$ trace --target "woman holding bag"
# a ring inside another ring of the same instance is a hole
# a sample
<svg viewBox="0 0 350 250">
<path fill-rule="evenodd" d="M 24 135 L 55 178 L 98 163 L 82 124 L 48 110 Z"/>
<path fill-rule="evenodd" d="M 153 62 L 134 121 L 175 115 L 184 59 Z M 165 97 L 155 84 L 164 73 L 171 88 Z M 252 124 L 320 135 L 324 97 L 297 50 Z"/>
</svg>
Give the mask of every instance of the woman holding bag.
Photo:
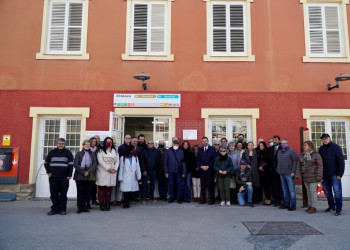
<svg viewBox="0 0 350 250">
<path fill-rule="evenodd" d="M 113 139 L 110 137 L 105 137 L 103 144 L 102 149 L 100 149 L 97 155 L 98 163 L 98 167 L 96 173 L 96 185 L 98 185 L 98 197 L 101 211 L 110 211 L 110 204 L 112 187 L 116 185 L 116 181 L 117 177 L 116 177 L 119 166 L 119 157 L 118 152 L 115 148 L 113 144 Z"/>
<path fill-rule="evenodd" d="M 317 192 L 317 188 L 318 182 L 322 181 L 323 175 L 323 163 L 322 158 L 318 152 L 317 154 L 314 144 L 310 141 L 305 141 L 303 145 L 304 151 L 299 156 L 297 164 L 297 168 L 296 177 L 299 178 L 301 177 L 305 185 L 307 191 L 308 203 L 308 207 L 305 212 L 312 213 L 316 213 Z"/>
<path fill-rule="evenodd" d="M 135 192 L 139 190 L 139 186 L 138 183 L 141 178 L 141 172 L 138 158 L 134 149 L 133 145 L 128 145 L 125 150 L 124 155 L 120 159 L 120 168 L 118 178 L 120 182 L 120 188 L 124 195 L 123 208 L 130 208 L 130 201 L 132 192 Z"/>
<path fill-rule="evenodd" d="M 89 179 L 91 175 L 95 172 L 97 164 L 96 157 L 95 153 L 90 150 L 90 140 L 83 140 L 83 146 L 82 150 L 77 153 L 74 160 L 74 169 L 75 167 L 74 180 L 76 181 L 77 191 L 77 206 L 78 208 L 77 213 L 79 214 L 82 212 L 89 212 L 86 201 L 87 199 L 89 188 Z"/>
</svg>

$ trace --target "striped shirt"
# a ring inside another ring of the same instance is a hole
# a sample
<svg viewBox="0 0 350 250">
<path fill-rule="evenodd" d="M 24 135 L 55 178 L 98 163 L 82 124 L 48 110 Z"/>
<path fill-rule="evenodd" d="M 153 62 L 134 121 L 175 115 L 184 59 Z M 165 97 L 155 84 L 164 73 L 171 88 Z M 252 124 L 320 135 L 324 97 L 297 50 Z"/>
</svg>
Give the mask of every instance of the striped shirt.
<svg viewBox="0 0 350 250">
<path fill-rule="evenodd" d="M 44 165 L 47 173 L 51 173 L 53 178 L 54 177 L 71 177 L 72 175 L 74 162 L 72 152 L 67 149 L 59 150 L 61 149 L 56 148 L 52 150 L 51 150 L 47 156 L 45 160 L 45 161 Z"/>
</svg>

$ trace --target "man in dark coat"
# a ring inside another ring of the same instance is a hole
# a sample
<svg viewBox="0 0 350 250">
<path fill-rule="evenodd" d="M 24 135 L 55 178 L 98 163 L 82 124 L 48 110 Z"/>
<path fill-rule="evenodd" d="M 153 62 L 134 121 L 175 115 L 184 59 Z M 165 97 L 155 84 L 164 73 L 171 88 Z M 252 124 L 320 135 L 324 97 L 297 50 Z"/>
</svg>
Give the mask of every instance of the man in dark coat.
<svg viewBox="0 0 350 250">
<path fill-rule="evenodd" d="M 49 152 L 45 160 L 44 165 L 49 178 L 50 190 L 52 204 L 51 209 L 47 214 L 52 215 L 60 213 L 62 215 L 66 215 L 67 198 L 67 194 L 69 186 L 69 181 L 72 176 L 74 162 L 73 161 L 73 157 L 72 152 L 65 148 L 65 139 L 60 137 L 57 141 L 57 147 Z"/>
<path fill-rule="evenodd" d="M 321 137 L 323 145 L 320 147 L 319 152 L 322 158 L 323 164 L 323 185 L 326 192 L 327 199 L 329 207 L 324 211 L 326 212 L 335 211 L 336 216 L 340 215 L 342 210 L 342 190 L 341 179 L 344 173 L 345 167 L 345 163 L 341 147 L 336 144 L 332 142 L 329 134 L 323 134 Z M 334 191 L 334 196 L 332 195 Z"/>
<path fill-rule="evenodd" d="M 158 188 L 159 194 L 159 200 L 162 200 L 167 201 L 168 184 L 167 179 L 165 176 L 164 167 L 164 157 L 167 150 L 165 146 L 165 144 L 164 140 L 160 140 L 158 143 L 158 148 L 160 155 L 160 162 L 158 166 L 157 173 Z"/>
<path fill-rule="evenodd" d="M 154 195 L 155 185 L 156 179 L 157 169 L 160 163 L 160 152 L 154 147 L 154 143 L 153 140 L 149 140 L 148 143 L 148 147 L 143 149 L 142 149 L 141 153 L 142 157 L 140 157 L 142 160 L 141 168 L 142 176 L 142 194 L 141 196 L 143 205 L 145 202 L 146 204 L 146 200 L 148 192 L 148 179 L 150 182 L 150 191 L 149 195 L 152 201 L 157 201 L 155 200 L 154 199 Z"/>
<path fill-rule="evenodd" d="M 274 206 L 281 206 L 281 201 L 283 200 L 283 196 L 282 187 L 280 176 L 276 169 L 277 169 L 277 162 L 278 164 L 277 155 L 278 151 L 281 149 L 280 144 L 280 137 L 276 134 L 273 138 L 273 146 L 269 146 L 269 163 L 271 167 L 272 175 L 272 197 Z"/>
<path fill-rule="evenodd" d="M 214 204 L 214 193 L 213 170 L 213 165 L 215 160 L 216 154 L 214 147 L 210 146 L 208 143 L 208 138 L 203 136 L 202 140 L 202 144 L 203 146 L 199 148 L 197 156 L 197 164 L 200 169 L 201 183 L 201 199 L 200 203 L 205 205 L 206 201 L 206 188 L 208 185 L 209 194 L 209 198 L 208 202 L 209 206 Z"/>
</svg>

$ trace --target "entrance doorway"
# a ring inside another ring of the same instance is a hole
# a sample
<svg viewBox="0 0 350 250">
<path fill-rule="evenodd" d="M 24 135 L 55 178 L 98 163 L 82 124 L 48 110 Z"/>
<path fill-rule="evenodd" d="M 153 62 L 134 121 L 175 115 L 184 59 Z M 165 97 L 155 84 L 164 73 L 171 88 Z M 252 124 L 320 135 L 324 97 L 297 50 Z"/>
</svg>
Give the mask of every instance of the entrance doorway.
<svg viewBox="0 0 350 250">
<path fill-rule="evenodd" d="M 125 123 L 124 134 L 129 134 L 136 137 L 141 134 L 145 135 L 145 140 L 146 142 L 151 139 L 154 141 L 156 148 L 158 145 L 159 140 L 164 140 L 167 147 L 170 147 L 171 131 L 171 121 L 170 117 L 125 117 Z"/>
</svg>

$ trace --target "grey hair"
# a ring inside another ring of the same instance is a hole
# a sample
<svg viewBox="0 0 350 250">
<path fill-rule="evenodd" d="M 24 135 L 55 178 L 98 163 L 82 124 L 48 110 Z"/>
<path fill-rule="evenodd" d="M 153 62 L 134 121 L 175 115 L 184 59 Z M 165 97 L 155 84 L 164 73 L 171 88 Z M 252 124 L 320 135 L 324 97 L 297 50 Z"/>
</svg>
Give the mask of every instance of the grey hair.
<svg viewBox="0 0 350 250">
<path fill-rule="evenodd" d="M 228 143 L 228 147 L 232 147 L 231 146 L 235 147 L 236 143 L 232 141 Z"/>
<path fill-rule="evenodd" d="M 66 140 L 63 138 L 58 138 L 57 141 L 57 143 L 62 142 L 64 142 L 64 144 Z"/>
<path fill-rule="evenodd" d="M 226 147 L 220 147 L 219 150 L 220 153 L 222 151 L 220 150 L 225 150 L 227 153 L 227 151 Z"/>
<path fill-rule="evenodd" d="M 289 144 L 289 141 L 286 139 L 282 139 L 281 142 L 284 141 L 286 141 L 287 144 Z"/>
</svg>

